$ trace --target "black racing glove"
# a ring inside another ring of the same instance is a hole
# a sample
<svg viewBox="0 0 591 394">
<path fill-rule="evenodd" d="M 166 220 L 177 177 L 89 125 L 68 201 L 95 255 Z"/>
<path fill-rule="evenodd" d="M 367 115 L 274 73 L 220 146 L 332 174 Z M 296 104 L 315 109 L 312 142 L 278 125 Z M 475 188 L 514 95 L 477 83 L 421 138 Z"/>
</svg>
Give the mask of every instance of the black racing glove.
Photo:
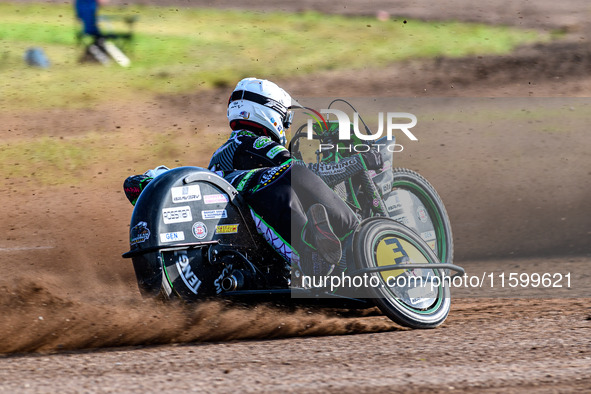
<svg viewBox="0 0 591 394">
<path fill-rule="evenodd" d="M 153 178 L 146 175 L 135 175 L 127 178 L 124 182 L 124 191 L 126 196 L 132 205 L 134 206 L 142 191 Z"/>
<path fill-rule="evenodd" d="M 383 165 L 382 155 L 376 149 L 372 148 L 367 152 L 365 152 L 358 154 L 363 162 L 365 167 L 369 170 L 373 170 L 377 171 L 382 169 Z"/>
<path fill-rule="evenodd" d="M 157 176 L 169 170 L 170 169 L 162 164 L 154 169 L 150 169 L 141 175 L 136 175 L 128 177 L 124 182 L 124 191 L 127 198 L 131 203 L 134 207 L 141 193 L 151 180 Z"/>
</svg>

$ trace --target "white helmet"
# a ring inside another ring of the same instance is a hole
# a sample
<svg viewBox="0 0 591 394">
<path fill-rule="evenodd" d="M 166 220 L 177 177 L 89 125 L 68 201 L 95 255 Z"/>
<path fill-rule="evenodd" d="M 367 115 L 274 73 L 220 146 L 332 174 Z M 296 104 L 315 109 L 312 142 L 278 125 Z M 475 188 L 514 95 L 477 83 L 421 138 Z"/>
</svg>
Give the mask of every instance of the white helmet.
<svg viewBox="0 0 591 394">
<path fill-rule="evenodd" d="M 236 130 L 245 128 L 250 130 L 254 129 L 284 145 L 286 144 L 285 130 L 291 125 L 293 114 L 289 109 L 292 101 L 290 95 L 274 83 L 267 80 L 252 78 L 245 78 L 238 83 L 229 100 L 227 115 L 231 129 Z"/>
</svg>

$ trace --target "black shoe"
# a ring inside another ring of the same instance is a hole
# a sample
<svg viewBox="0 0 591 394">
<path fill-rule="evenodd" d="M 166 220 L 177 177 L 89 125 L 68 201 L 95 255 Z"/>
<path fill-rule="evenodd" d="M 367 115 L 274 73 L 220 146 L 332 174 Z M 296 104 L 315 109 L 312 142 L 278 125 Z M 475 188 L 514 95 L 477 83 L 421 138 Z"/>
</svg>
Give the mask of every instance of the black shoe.
<svg viewBox="0 0 591 394">
<path fill-rule="evenodd" d="M 334 268 L 339 262 L 342 256 L 341 242 L 332 230 L 325 207 L 321 204 L 314 204 L 307 210 L 307 216 L 309 221 L 306 227 L 306 238 L 316 249 L 320 257 L 328 264 Z"/>
</svg>

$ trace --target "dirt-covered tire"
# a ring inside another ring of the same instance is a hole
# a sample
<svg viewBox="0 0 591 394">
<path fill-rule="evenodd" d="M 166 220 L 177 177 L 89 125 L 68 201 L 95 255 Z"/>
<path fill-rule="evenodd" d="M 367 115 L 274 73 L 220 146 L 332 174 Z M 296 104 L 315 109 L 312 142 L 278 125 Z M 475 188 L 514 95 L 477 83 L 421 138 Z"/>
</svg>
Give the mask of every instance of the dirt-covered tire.
<svg viewBox="0 0 591 394">
<path fill-rule="evenodd" d="M 395 322 L 407 327 L 422 329 L 435 328 L 444 322 L 450 310 L 450 294 L 449 283 L 442 279 L 445 270 L 437 269 L 402 269 L 369 274 L 369 283 L 379 284 L 365 287 L 365 297 L 371 298 L 381 311 Z M 394 264 L 417 263 L 440 263 L 439 259 L 423 239 L 413 231 L 392 219 L 379 217 L 364 220 L 355 235 L 353 249 L 357 268 L 362 269 Z M 413 278 L 422 278 L 423 282 L 413 281 Z M 420 282 L 424 287 L 412 285 Z M 440 281 L 432 281 L 437 276 Z"/>
<path fill-rule="evenodd" d="M 411 170 L 403 168 L 393 168 L 392 191 L 383 197 L 390 217 L 415 231 L 435 252 L 442 263 L 453 263 L 453 240 L 450 220 L 444 205 L 439 195 L 433 186 L 421 175 Z"/>
</svg>

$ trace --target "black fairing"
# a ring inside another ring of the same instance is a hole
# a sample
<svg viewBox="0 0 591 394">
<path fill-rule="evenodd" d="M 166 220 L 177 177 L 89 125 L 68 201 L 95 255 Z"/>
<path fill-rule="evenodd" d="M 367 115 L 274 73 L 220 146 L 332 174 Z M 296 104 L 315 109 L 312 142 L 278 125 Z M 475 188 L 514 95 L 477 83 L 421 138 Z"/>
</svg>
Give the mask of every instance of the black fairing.
<svg viewBox="0 0 591 394">
<path fill-rule="evenodd" d="M 241 199 L 234 187 L 217 175 L 205 169 L 197 167 L 180 167 L 166 172 L 154 178 L 142 192 L 136 204 L 132 215 L 130 229 L 130 250 L 123 257 L 131 257 L 140 290 L 144 295 L 155 296 L 164 288 L 171 288 L 183 298 L 198 298 L 218 293 L 221 288 L 212 282 L 223 274 L 225 266 L 223 262 L 216 264 L 208 260 L 210 248 L 222 250 L 228 249 L 243 251 L 258 244 L 260 240 L 254 237 L 248 209 L 240 209 Z"/>
</svg>

